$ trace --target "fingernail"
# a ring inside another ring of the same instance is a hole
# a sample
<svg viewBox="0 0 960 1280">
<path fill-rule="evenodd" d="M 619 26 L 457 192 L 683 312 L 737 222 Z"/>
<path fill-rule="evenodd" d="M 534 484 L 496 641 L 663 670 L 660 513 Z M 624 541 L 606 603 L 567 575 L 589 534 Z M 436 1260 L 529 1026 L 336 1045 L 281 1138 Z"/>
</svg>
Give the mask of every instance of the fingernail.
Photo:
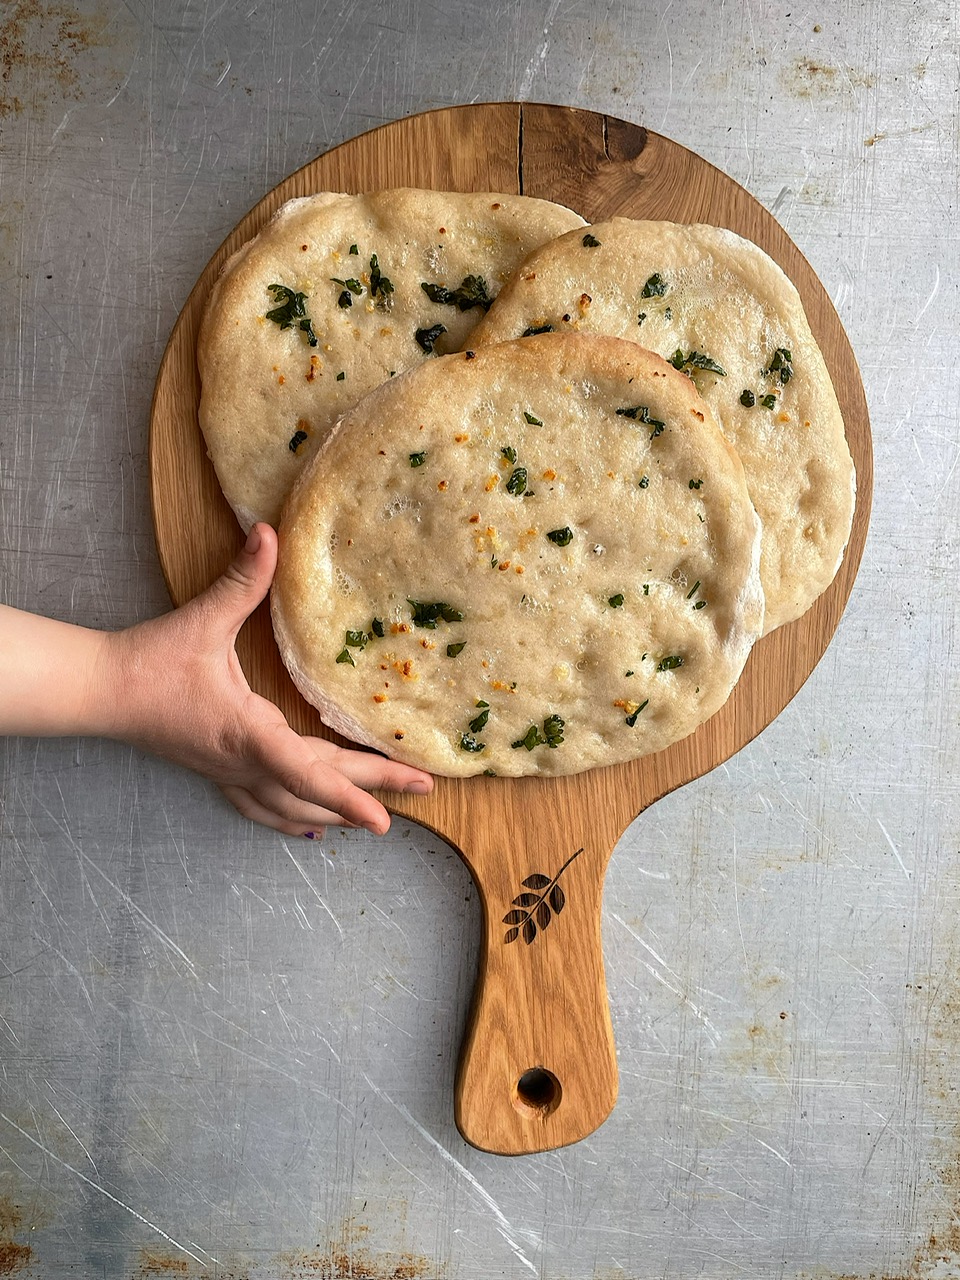
<svg viewBox="0 0 960 1280">
<path fill-rule="evenodd" d="M 428 794 L 432 789 L 432 784 L 425 780 L 416 780 L 409 783 L 404 787 L 404 791 L 409 793 L 424 794 Z"/>
<path fill-rule="evenodd" d="M 247 554 L 254 555 L 258 552 L 262 541 L 260 532 L 256 525 L 249 532 L 244 548 Z"/>
<path fill-rule="evenodd" d="M 304 833 L 304 838 L 310 840 L 316 839 L 316 833 L 312 831 Z"/>
</svg>

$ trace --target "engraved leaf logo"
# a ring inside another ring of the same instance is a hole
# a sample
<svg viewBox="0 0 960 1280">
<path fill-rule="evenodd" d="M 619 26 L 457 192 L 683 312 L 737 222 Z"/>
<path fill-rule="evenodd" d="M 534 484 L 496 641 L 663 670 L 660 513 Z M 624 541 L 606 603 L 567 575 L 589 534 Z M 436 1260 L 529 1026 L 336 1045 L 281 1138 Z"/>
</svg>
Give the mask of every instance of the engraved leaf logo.
<svg viewBox="0 0 960 1280">
<path fill-rule="evenodd" d="M 521 936 L 528 946 L 534 941 L 539 931 L 545 930 L 566 905 L 566 895 L 558 882 L 569 865 L 583 852 L 582 848 L 574 852 L 552 877 L 538 871 L 528 876 L 521 882 L 527 891 L 519 893 L 512 901 L 512 908 L 502 917 L 502 923 L 509 926 L 504 936 L 504 943 L 509 944 Z"/>
<path fill-rule="evenodd" d="M 516 907 L 529 907 L 534 906 L 540 902 L 540 895 L 530 892 L 522 893 L 512 900 Z"/>
</svg>

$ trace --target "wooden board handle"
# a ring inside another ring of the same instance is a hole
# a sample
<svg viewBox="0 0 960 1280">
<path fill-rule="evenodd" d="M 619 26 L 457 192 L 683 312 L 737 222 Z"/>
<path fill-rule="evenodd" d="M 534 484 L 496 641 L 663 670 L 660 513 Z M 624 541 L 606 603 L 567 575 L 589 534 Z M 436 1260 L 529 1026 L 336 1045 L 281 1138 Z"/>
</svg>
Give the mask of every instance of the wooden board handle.
<svg viewBox="0 0 960 1280">
<path fill-rule="evenodd" d="M 611 849 L 588 845 L 574 847 L 548 823 L 518 824 L 510 828 L 511 850 L 461 851 L 478 885 L 484 912 L 483 940 L 472 1010 L 462 1049 L 455 1091 L 456 1121 L 464 1140 L 483 1150 L 508 1155 L 538 1152 L 576 1142 L 597 1128 L 610 1114 L 617 1097 L 618 1071 L 604 975 L 600 928 L 602 884 Z"/>
</svg>

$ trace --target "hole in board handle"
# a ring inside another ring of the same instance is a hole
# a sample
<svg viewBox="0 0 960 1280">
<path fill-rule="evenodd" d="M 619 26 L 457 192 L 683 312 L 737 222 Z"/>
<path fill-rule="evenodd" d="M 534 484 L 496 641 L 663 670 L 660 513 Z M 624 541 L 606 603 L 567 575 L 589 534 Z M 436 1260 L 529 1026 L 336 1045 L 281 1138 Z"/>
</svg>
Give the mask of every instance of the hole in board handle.
<svg viewBox="0 0 960 1280">
<path fill-rule="evenodd" d="M 538 1066 L 529 1069 L 522 1074 L 514 1086 L 513 1095 L 513 1105 L 521 1114 L 530 1118 L 544 1119 L 555 1111 L 561 1102 L 562 1088 L 556 1076 L 545 1068 Z"/>
</svg>

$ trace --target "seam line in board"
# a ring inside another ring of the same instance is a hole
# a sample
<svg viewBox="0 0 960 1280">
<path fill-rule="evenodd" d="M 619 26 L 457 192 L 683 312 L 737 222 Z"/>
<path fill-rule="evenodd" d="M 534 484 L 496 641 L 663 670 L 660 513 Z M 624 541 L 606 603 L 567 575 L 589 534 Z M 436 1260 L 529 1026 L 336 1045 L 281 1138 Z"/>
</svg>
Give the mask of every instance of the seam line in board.
<svg viewBox="0 0 960 1280">
<path fill-rule="evenodd" d="M 523 104 L 519 104 L 518 121 L 517 156 L 517 171 L 518 193 L 521 197 L 524 193 L 523 160 L 523 131 L 524 127 Z"/>
</svg>

